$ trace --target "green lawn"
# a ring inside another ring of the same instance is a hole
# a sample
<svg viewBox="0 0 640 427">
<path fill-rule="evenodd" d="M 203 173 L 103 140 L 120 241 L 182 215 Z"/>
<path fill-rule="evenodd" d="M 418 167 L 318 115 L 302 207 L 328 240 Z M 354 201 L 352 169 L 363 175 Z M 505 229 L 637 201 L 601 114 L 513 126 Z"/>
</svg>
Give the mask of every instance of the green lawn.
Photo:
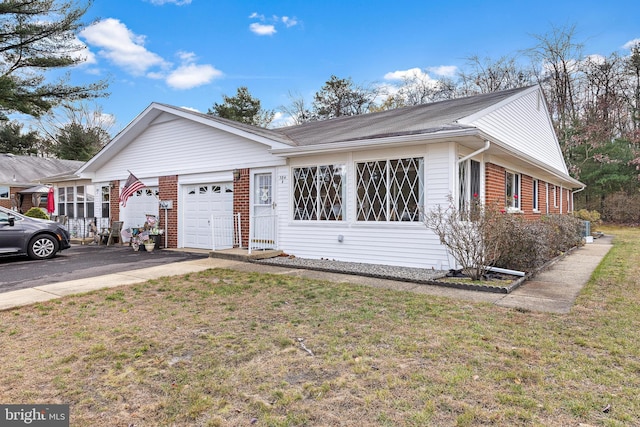
<svg viewBox="0 0 640 427">
<path fill-rule="evenodd" d="M 424 295 L 288 277 L 216 270 L 75 296 L 0 313 L 0 403 L 69 403 L 72 426 L 151 426 L 160 425 L 193 426 L 329 426 L 443 426 L 454 425 L 627 426 L 640 425 L 640 229 L 612 228 L 603 230 L 616 235 L 614 245 L 568 315 L 527 312 Z"/>
</svg>

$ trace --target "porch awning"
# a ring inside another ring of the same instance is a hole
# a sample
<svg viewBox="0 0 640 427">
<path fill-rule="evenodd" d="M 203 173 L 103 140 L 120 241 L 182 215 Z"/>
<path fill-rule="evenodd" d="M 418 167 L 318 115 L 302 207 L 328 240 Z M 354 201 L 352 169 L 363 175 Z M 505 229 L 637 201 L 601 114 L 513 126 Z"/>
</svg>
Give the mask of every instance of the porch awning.
<svg viewBox="0 0 640 427">
<path fill-rule="evenodd" d="M 49 191 L 50 186 L 44 185 L 37 185 L 24 190 L 18 191 L 19 193 L 24 194 L 29 194 L 40 193 L 47 194 Z"/>
</svg>

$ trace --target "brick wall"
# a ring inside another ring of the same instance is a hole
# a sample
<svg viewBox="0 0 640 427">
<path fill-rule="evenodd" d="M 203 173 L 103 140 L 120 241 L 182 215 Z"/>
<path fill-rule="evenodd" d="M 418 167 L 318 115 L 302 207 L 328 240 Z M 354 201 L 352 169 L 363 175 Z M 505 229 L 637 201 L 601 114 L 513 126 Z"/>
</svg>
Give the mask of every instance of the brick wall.
<svg viewBox="0 0 640 427">
<path fill-rule="evenodd" d="M 21 197 L 17 193 L 29 187 L 9 187 L 9 191 L 10 199 L 0 199 L 0 206 L 8 209 L 12 209 L 11 197 L 17 197 L 15 198 Z M 25 213 L 33 206 L 32 201 L 31 194 L 23 194 L 23 200 L 21 208 L 22 213 Z"/>
<path fill-rule="evenodd" d="M 119 217 L 120 205 L 119 201 L 120 181 L 116 180 L 109 183 L 110 187 L 110 217 L 111 221 L 120 221 Z"/>
<path fill-rule="evenodd" d="M 526 219 L 536 219 L 547 212 L 547 183 L 542 180 L 538 180 L 538 212 L 533 212 L 533 177 L 521 174 L 521 193 L 519 196 L 521 205 L 520 207 Z M 505 168 L 488 162 L 485 166 L 486 200 L 487 206 L 496 206 L 499 208 L 503 208 L 505 204 Z M 551 214 L 557 214 L 561 212 L 560 205 L 564 214 L 571 212 L 571 190 L 567 189 L 562 189 L 562 200 L 560 200 L 561 188 L 550 183 L 548 186 L 549 195 L 548 199 L 549 201 L 548 212 Z M 557 200 L 554 204 L 554 187 Z"/>
<path fill-rule="evenodd" d="M 485 163 L 485 202 L 487 206 L 495 206 L 500 208 L 504 208 L 506 191 L 505 184 L 505 168 L 491 163 Z"/>
<path fill-rule="evenodd" d="M 242 247 L 248 247 L 249 233 L 249 213 L 250 205 L 249 207 L 250 195 L 250 169 L 240 169 L 240 178 L 234 181 L 233 203 L 234 215 L 240 212 L 241 218 L 241 231 L 242 229 L 241 244 Z"/>
<path fill-rule="evenodd" d="M 178 175 L 174 175 L 170 176 L 163 176 L 159 177 L 159 199 L 164 201 L 173 200 L 173 208 L 166 211 L 167 213 L 167 218 L 166 222 L 167 226 L 167 246 L 170 248 L 177 248 L 178 244 L 178 211 L 179 207 L 178 194 Z M 165 225 L 165 209 L 159 209 L 159 224 L 163 229 Z"/>
</svg>

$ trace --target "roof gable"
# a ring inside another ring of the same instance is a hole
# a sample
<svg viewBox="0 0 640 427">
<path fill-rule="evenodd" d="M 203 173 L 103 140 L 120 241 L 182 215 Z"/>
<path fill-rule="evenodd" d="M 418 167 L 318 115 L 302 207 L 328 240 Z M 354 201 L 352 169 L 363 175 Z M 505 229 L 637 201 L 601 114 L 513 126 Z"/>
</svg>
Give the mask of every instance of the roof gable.
<svg viewBox="0 0 640 427">
<path fill-rule="evenodd" d="M 158 103 L 153 103 L 139 115 L 120 132 L 97 154 L 80 169 L 78 173 L 94 172 L 106 164 L 123 150 L 133 141 L 152 125 L 169 122 L 174 120 L 185 119 L 265 145 L 271 148 L 283 148 L 293 144 L 283 135 L 268 129 L 246 125 L 233 121 L 180 108 Z"/>
<path fill-rule="evenodd" d="M 537 85 L 515 95 L 504 99 L 498 103 L 459 120 L 460 124 L 476 127 L 495 138 L 495 142 L 521 153 L 568 176 L 568 170 L 548 112 L 542 91 Z"/>
</svg>

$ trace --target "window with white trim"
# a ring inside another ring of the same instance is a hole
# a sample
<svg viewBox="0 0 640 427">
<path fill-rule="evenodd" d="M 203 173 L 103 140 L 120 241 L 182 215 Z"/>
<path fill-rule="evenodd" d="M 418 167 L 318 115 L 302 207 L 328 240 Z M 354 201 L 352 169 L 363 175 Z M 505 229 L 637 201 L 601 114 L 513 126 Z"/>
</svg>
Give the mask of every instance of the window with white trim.
<svg viewBox="0 0 640 427">
<path fill-rule="evenodd" d="M 554 208 L 558 208 L 559 207 L 558 200 L 558 193 L 557 186 L 554 185 L 553 188 L 553 194 Z"/>
<path fill-rule="evenodd" d="M 58 215 L 65 215 L 69 218 L 89 218 L 94 217 L 94 185 L 88 185 L 86 186 L 82 186 L 58 187 Z"/>
<path fill-rule="evenodd" d="M 469 159 L 459 164 L 459 210 L 463 212 L 467 211 L 467 208 L 480 200 L 480 162 Z"/>
<path fill-rule="evenodd" d="M 8 186 L 0 186 L 0 199 L 9 199 L 9 194 L 10 190 Z"/>
<path fill-rule="evenodd" d="M 356 215 L 358 221 L 409 221 L 414 222 L 420 220 L 420 208 L 424 203 L 424 157 L 365 162 L 356 164 L 356 186 L 357 190 Z"/>
<path fill-rule="evenodd" d="M 104 218 L 109 218 L 110 216 L 110 187 L 108 186 L 102 186 L 101 189 L 101 217 Z"/>
<path fill-rule="evenodd" d="M 520 185 L 521 179 L 520 174 L 510 172 L 506 171 L 505 174 L 505 181 L 506 195 L 505 204 L 508 209 L 513 210 L 520 210 Z"/>
<path fill-rule="evenodd" d="M 532 186 L 532 201 L 533 211 L 539 211 L 539 183 L 538 179 L 533 179 Z"/>
<path fill-rule="evenodd" d="M 306 167 L 293 168 L 293 220 L 301 220 L 338 221 L 344 220 L 344 210 L 346 169 L 344 165 L 338 164 L 336 165 L 322 165 Z"/>
</svg>

